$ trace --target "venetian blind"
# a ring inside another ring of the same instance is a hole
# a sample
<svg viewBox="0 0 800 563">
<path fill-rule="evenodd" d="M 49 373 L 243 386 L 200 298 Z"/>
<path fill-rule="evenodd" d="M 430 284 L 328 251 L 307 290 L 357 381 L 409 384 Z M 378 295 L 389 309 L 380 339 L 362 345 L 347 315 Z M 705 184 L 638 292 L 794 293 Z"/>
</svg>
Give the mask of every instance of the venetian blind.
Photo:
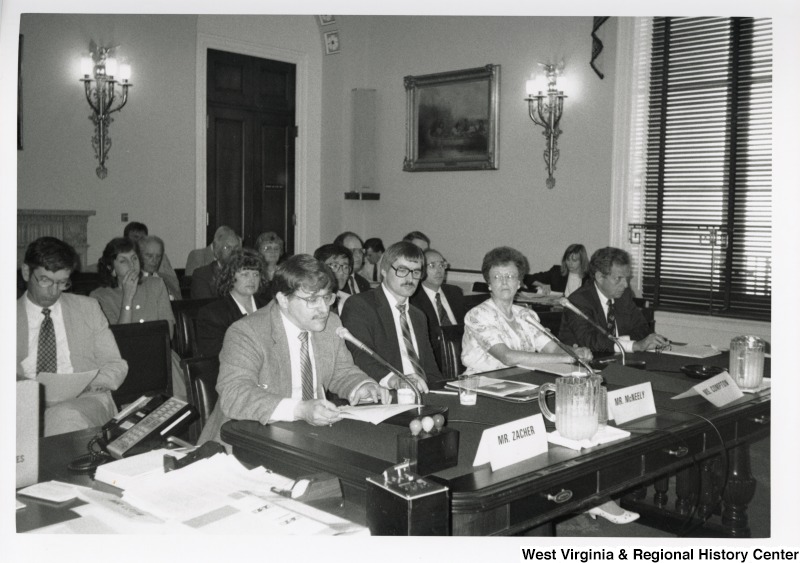
<svg viewBox="0 0 800 563">
<path fill-rule="evenodd" d="M 770 19 L 732 18 L 655 18 L 653 23 L 648 116 L 647 121 L 644 225 L 631 225 L 643 233 L 642 294 L 661 310 L 724 315 L 769 321 L 771 313 L 771 259 L 772 36 Z"/>
</svg>

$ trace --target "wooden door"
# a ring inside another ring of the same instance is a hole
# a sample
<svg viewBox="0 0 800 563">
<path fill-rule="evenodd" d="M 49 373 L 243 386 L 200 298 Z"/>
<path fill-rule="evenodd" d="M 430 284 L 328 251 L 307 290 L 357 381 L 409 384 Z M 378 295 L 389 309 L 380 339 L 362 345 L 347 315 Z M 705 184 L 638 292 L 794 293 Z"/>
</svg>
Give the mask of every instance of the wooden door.
<svg viewBox="0 0 800 563">
<path fill-rule="evenodd" d="M 295 99 L 295 65 L 213 50 L 208 50 L 207 107 L 207 242 L 211 241 L 218 226 L 227 225 L 243 236 L 243 245 L 252 247 L 261 231 L 275 231 L 285 242 L 287 252 L 292 254 L 294 247 L 294 229 Z"/>
</svg>

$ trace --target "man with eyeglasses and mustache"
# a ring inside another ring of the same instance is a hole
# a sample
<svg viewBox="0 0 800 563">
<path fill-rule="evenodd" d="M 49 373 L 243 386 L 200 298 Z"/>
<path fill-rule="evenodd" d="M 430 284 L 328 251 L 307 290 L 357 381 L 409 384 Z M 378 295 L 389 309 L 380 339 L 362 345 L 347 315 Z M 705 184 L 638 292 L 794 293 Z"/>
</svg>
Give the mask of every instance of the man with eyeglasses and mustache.
<svg viewBox="0 0 800 563">
<path fill-rule="evenodd" d="M 336 333 L 341 324 L 335 315 L 329 315 L 334 300 L 336 283 L 330 270 L 320 261 L 307 254 L 299 254 L 289 258 L 278 266 L 273 281 L 275 297 L 268 305 L 232 324 L 227 331 L 219 357 L 220 367 L 217 387 L 219 399 L 199 439 L 199 443 L 211 440 L 220 441 L 220 427 L 229 419 L 259 421 L 262 425 L 274 422 L 304 420 L 313 426 L 330 425 L 341 420 L 340 412 L 334 404 L 325 399 L 325 392 L 329 390 L 353 405 L 364 402 L 389 404 L 390 395 L 353 364 L 352 357 Z"/>
<path fill-rule="evenodd" d="M 441 380 L 442 375 L 435 360 L 428 333 L 427 321 L 424 313 L 409 303 L 409 297 L 414 294 L 425 272 L 425 258 L 422 250 L 410 242 L 402 241 L 389 246 L 381 259 L 382 284 L 375 289 L 352 296 L 346 301 L 341 315 L 342 323 L 353 335 L 411 380 L 420 392 L 428 392 L 428 384 Z M 386 388 L 402 388 L 405 384 L 384 366 L 363 351 L 348 343 L 356 365 Z"/>
<path fill-rule="evenodd" d="M 104 425 L 117 411 L 110 392 L 118 388 L 125 379 L 128 369 L 127 362 L 121 358 L 115 339 L 109 328 L 106 318 L 95 299 L 63 292 L 71 287 L 70 277 L 78 262 L 77 252 L 68 244 L 54 237 L 42 237 L 31 243 L 27 248 L 21 272 L 28 291 L 17 300 L 17 378 L 35 379 L 39 373 L 73 374 L 97 370 L 97 374 L 77 397 L 47 406 L 44 413 L 44 435 L 49 436 Z"/>
</svg>

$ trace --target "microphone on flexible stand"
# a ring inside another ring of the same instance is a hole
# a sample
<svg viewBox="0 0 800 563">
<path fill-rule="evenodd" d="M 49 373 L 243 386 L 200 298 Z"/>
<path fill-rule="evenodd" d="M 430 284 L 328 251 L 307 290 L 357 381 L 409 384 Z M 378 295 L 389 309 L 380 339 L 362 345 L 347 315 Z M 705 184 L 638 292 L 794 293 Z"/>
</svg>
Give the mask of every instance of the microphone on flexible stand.
<svg viewBox="0 0 800 563">
<path fill-rule="evenodd" d="M 622 365 L 626 366 L 626 356 L 624 348 L 617 337 L 609 333 L 606 328 L 601 326 L 591 319 L 582 311 L 569 301 L 566 297 L 562 297 L 559 301 L 559 304 L 573 312 L 583 319 L 588 322 L 597 330 L 608 338 L 619 348 L 622 355 Z"/>
<path fill-rule="evenodd" d="M 595 373 L 591 366 L 578 356 L 574 349 L 560 341 L 550 330 L 526 315 L 524 318 L 530 324 L 542 332 L 570 356 L 581 366 L 585 368 L 590 375 L 595 375 Z"/>
</svg>

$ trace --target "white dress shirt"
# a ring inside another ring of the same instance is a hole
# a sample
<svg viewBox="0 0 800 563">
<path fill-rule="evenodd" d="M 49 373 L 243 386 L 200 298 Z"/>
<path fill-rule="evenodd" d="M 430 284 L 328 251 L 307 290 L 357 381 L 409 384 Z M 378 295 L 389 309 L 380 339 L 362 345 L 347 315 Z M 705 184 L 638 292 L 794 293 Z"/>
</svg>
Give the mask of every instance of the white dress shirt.
<svg viewBox="0 0 800 563">
<path fill-rule="evenodd" d="M 36 378 L 39 333 L 44 316 L 42 312 L 43 308 L 30 300 L 26 291 L 25 305 L 28 321 L 28 349 L 29 355 L 21 363 L 25 377 Z M 65 325 L 60 301 L 56 301 L 49 309 L 55 333 L 57 353 L 57 373 L 74 373 L 74 369 L 71 363 Z"/>
<path fill-rule="evenodd" d="M 291 398 L 285 398 L 281 400 L 273 412 L 269 422 L 282 421 L 293 421 L 298 419 L 294 414 L 295 407 L 302 401 L 302 376 L 300 356 L 301 343 L 299 337 L 302 330 L 292 323 L 282 312 L 281 316 L 286 334 L 289 348 L 292 386 Z M 318 392 L 317 374 L 311 334 L 309 331 L 308 344 L 308 351 L 312 368 L 315 399 L 322 398 L 317 396 Z"/>
<path fill-rule="evenodd" d="M 436 304 L 436 295 L 439 294 L 443 307 L 453 325 L 457 324 L 456 321 L 455 316 L 443 292 L 440 287 L 436 292 L 423 284 L 422 287 L 428 297 L 433 305 L 433 308 L 436 313 L 440 326 L 441 324 L 441 318 L 439 318 L 439 313 Z"/>
<path fill-rule="evenodd" d="M 396 307 L 399 303 L 396 297 L 382 284 L 381 288 L 387 298 L 393 318 L 401 356 L 402 364 L 402 372 L 405 374 L 414 374 L 414 369 L 408 357 L 400 323 L 400 312 Z M 405 302 L 406 308 L 406 315 L 408 322 L 413 348 L 419 358 L 419 351 L 413 325 L 408 310 L 411 306 L 407 298 Z M 388 388 L 388 380 L 394 374 L 390 371 L 385 377 L 381 379 L 380 385 Z"/>
<path fill-rule="evenodd" d="M 615 331 L 614 335 L 617 336 L 620 344 L 626 353 L 633 352 L 633 342 L 628 335 L 619 335 L 617 327 L 615 322 Z M 597 292 L 604 315 L 607 319 L 608 311 L 608 306 L 607 302 L 609 298 L 604 295 L 595 283 L 595 288 Z M 615 299 L 611 299 L 612 303 L 614 303 Z"/>
</svg>

